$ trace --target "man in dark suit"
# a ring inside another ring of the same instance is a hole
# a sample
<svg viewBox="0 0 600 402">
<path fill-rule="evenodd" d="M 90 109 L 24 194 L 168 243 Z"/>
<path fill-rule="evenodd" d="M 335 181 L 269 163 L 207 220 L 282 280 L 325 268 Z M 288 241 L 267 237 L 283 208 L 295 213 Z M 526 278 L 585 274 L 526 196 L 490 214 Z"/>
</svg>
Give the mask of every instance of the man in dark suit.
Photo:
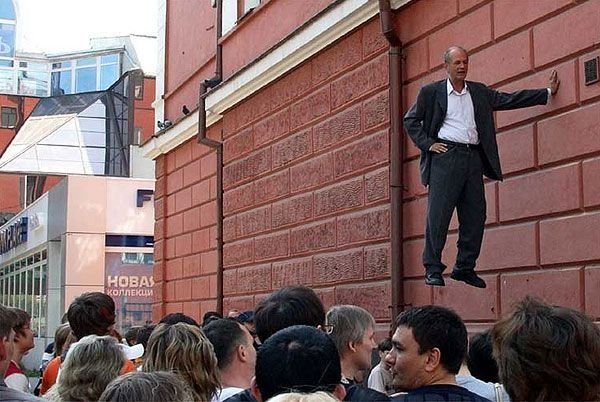
<svg viewBox="0 0 600 402">
<path fill-rule="evenodd" d="M 420 90 L 416 102 L 404 117 L 405 129 L 415 144 L 421 151 L 420 168 L 422 184 L 429 186 L 428 208 L 423 261 L 426 270 L 425 284 L 444 287 L 443 271 L 446 267 L 440 260 L 446 240 L 449 224 L 453 211 L 457 209 L 459 224 L 458 256 L 450 278 L 484 289 L 487 285 L 474 271 L 481 246 L 486 215 L 486 205 L 483 181 L 483 175 L 496 180 L 503 180 L 498 153 L 493 112 L 497 110 L 507 110 L 546 104 L 550 96 L 556 93 L 560 84 L 556 71 L 552 72 L 547 88 L 504 93 L 492 89 L 481 83 L 465 81 L 468 70 L 468 55 L 465 49 L 453 45 L 444 54 L 445 67 L 448 74 L 447 79 L 426 85 Z"/>
</svg>

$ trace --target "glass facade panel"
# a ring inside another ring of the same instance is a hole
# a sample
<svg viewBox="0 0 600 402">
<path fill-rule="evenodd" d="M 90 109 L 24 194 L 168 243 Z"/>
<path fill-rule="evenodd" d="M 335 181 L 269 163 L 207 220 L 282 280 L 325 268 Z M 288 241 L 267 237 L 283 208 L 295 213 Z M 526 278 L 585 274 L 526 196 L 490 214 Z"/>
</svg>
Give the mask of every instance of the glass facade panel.
<svg viewBox="0 0 600 402">
<path fill-rule="evenodd" d="M 76 62 L 77 66 L 84 66 L 95 65 L 97 62 L 97 58 L 95 57 L 92 57 L 88 58 L 78 59 Z"/>
<path fill-rule="evenodd" d="M 32 298 L 33 304 L 31 326 L 36 333 L 40 333 L 40 320 L 41 316 L 40 301 L 41 289 L 40 274 L 41 268 L 38 264 L 38 266 L 34 267 L 33 274 L 33 284 Z"/>
<path fill-rule="evenodd" d="M 52 69 L 60 69 L 69 68 L 72 66 L 72 62 L 70 61 L 64 61 L 60 62 L 52 63 Z"/>
<path fill-rule="evenodd" d="M 96 90 L 96 67 L 88 67 L 86 68 L 80 68 L 76 69 L 76 92 L 90 92 Z"/>
<path fill-rule="evenodd" d="M 32 318 L 31 325 L 32 330 L 39 336 L 46 336 L 47 320 L 47 264 L 46 259 L 41 257 L 46 257 L 46 252 L 41 253 L 37 252 L 20 261 L 1 267 L 0 270 L 3 274 L 0 277 L 0 303 L 10 307 L 14 307 L 22 309 L 28 312 Z"/>
<path fill-rule="evenodd" d="M 41 71 L 19 70 L 18 74 L 19 90 L 19 94 L 25 95 L 42 96 L 47 96 L 48 92 L 48 73 Z"/>
<path fill-rule="evenodd" d="M 40 301 L 39 305 L 41 310 L 40 321 L 38 336 L 42 335 L 45 336 L 47 327 L 47 274 L 47 265 L 44 263 L 41 267 L 41 278 L 40 297 Z"/>
<path fill-rule="evenodd" d="M 13 67 L 14 65 L 14 61 L 10 59 L 0 59 L 0 66 L 3 67 Z"/>
<path fill-rule="evenodd" d="M 14 78 L 14 70 L 4 70 L 0 69 L 0 92 L 5 93 L 15 93 L 16 88 Z"/>
<path fill-rule="evenodd" d="M 118 64 L 112 64 L 110 65 L 105 65 L 101 66 L 100 77 L 101 82 L 100 85 L 100 89 L 102 90 L 106 89 L 112 85 L 118 78 Z"/>
<path fill-rule="evenodd" d="M 72 72 L 69 70 L 64 70 L 66 71 L 52 72 L 51 79 L 51 96 L 63 95 L 72 93 L 72 87 L 71 83 L 72 77 Z"/>
<path fill-rule="evenodd" d="M 30 316 L 32 316 L 32 282 L 33 278 L 31 270 L 27 270 L 22 273 L 25 277 L 24 303 L 24 310 L 27 311 Z"/>
<path fill-rule="evenodd" d="M 119 55 L 117 54 L 111 54 L 109 55 L 101 56 L 101 63 L 104 64 L 114 63 L 118 63 L 119 59 Z"/>
<path fill-rule="evenodd" d="M 0 47 L 0 57 L 13 58 L 15 53 L 15 23 L 0 23 L 0 37 L 2 44 Z"/>
</svg>

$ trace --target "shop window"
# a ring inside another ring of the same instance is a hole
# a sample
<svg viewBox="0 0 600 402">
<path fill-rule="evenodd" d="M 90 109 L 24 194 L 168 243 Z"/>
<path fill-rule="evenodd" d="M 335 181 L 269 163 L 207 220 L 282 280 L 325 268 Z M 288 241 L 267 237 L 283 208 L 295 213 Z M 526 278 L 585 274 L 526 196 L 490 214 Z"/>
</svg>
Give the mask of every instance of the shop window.
<svg viewBox="0 0 600 402">
<path fill-rule="evenodd" d="M 0 127 L 3 128 L 13 128 L 16 126 L 17 120 L 17 112 L 16 108 L 6 107 L 1 107 L 1 122 Z"/>
<path fill-rule="evenodd" d="M 4 266 L 0 270 L 3 274 L 0 278 L 0 303 L 10 307 L 16 307 L 27 311 L 31 317 L 31 328 L 38 337 L 42 336 L 46 336 L 47 320 L 47 264 L 45 258 L 40 259 L 40 255 L 46 257 L 47 253 L 45 249 L 42 253 L 36 253 L 29 256 L 20 261 Z"/>
</svg>

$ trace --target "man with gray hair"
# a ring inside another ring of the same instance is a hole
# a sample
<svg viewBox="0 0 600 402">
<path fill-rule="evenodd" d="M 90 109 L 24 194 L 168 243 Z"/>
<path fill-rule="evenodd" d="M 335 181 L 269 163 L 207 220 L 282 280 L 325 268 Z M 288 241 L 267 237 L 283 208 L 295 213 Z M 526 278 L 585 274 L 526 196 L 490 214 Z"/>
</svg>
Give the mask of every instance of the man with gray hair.
<svg viewBox="0 0 600 402">
<path fill-rule="evenodd" d="M 16 315 L 9 309 L 0 304 L 0 401 L 26 401 L 42 401 L 42 399 L 37 398 L 32 395 L 12 389 L 7 387 L 4 381 L 4 376 L 13 355 L 14 344 L 13 344 L 15 333 L 13 329 L 13 326 L 16 321 Z"/>
<path fill-rule="evenodd" d="M 325 328 L 334 342 L 339 352 L 342 372 L 342 380 L 347 392 L 345 400 L 390 400 L 386 395 L 371 389 L 361 387 L 355 384 L 354 378 L 360 370 L 366 370 L 371 368 L 371 357 L 373 349 L 377 346 L 374 339 L 375 320 L 368 311 L 360 307 L 352 305 L 338 305 L 333 307 L 326 313 L 326 323 Z"/>
</svg>

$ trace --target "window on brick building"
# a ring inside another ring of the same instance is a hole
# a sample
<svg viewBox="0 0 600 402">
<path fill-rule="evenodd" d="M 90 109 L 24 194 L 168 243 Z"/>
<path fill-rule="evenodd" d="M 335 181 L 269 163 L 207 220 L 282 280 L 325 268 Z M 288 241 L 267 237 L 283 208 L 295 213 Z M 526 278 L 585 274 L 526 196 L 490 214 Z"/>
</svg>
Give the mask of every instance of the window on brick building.
<svg viewBox="0 0 600 402">
<path fill-rule="evenodd" d="M 3 128 L 13 128 L 16 126 L 17 120 L 17 112 L 16 108 L 8 107 L 1 107 L 1 122 L 0 127 Z"/>
<path fill-rule="evenodd" d="M 135 99 L 138 100 L 142 100 L 144 95 L 144 78 L 143 74 L 136 74 L 133 76 L 134 82 L 134 91 Z"/>
<path fill-rule="evenodd" d="M 232 29 L 236 24 L 240 20 L 260 4 L 260 0 L 224 0 L 222 4 L 222 34 L 224 35 Z"/>
</svg>

